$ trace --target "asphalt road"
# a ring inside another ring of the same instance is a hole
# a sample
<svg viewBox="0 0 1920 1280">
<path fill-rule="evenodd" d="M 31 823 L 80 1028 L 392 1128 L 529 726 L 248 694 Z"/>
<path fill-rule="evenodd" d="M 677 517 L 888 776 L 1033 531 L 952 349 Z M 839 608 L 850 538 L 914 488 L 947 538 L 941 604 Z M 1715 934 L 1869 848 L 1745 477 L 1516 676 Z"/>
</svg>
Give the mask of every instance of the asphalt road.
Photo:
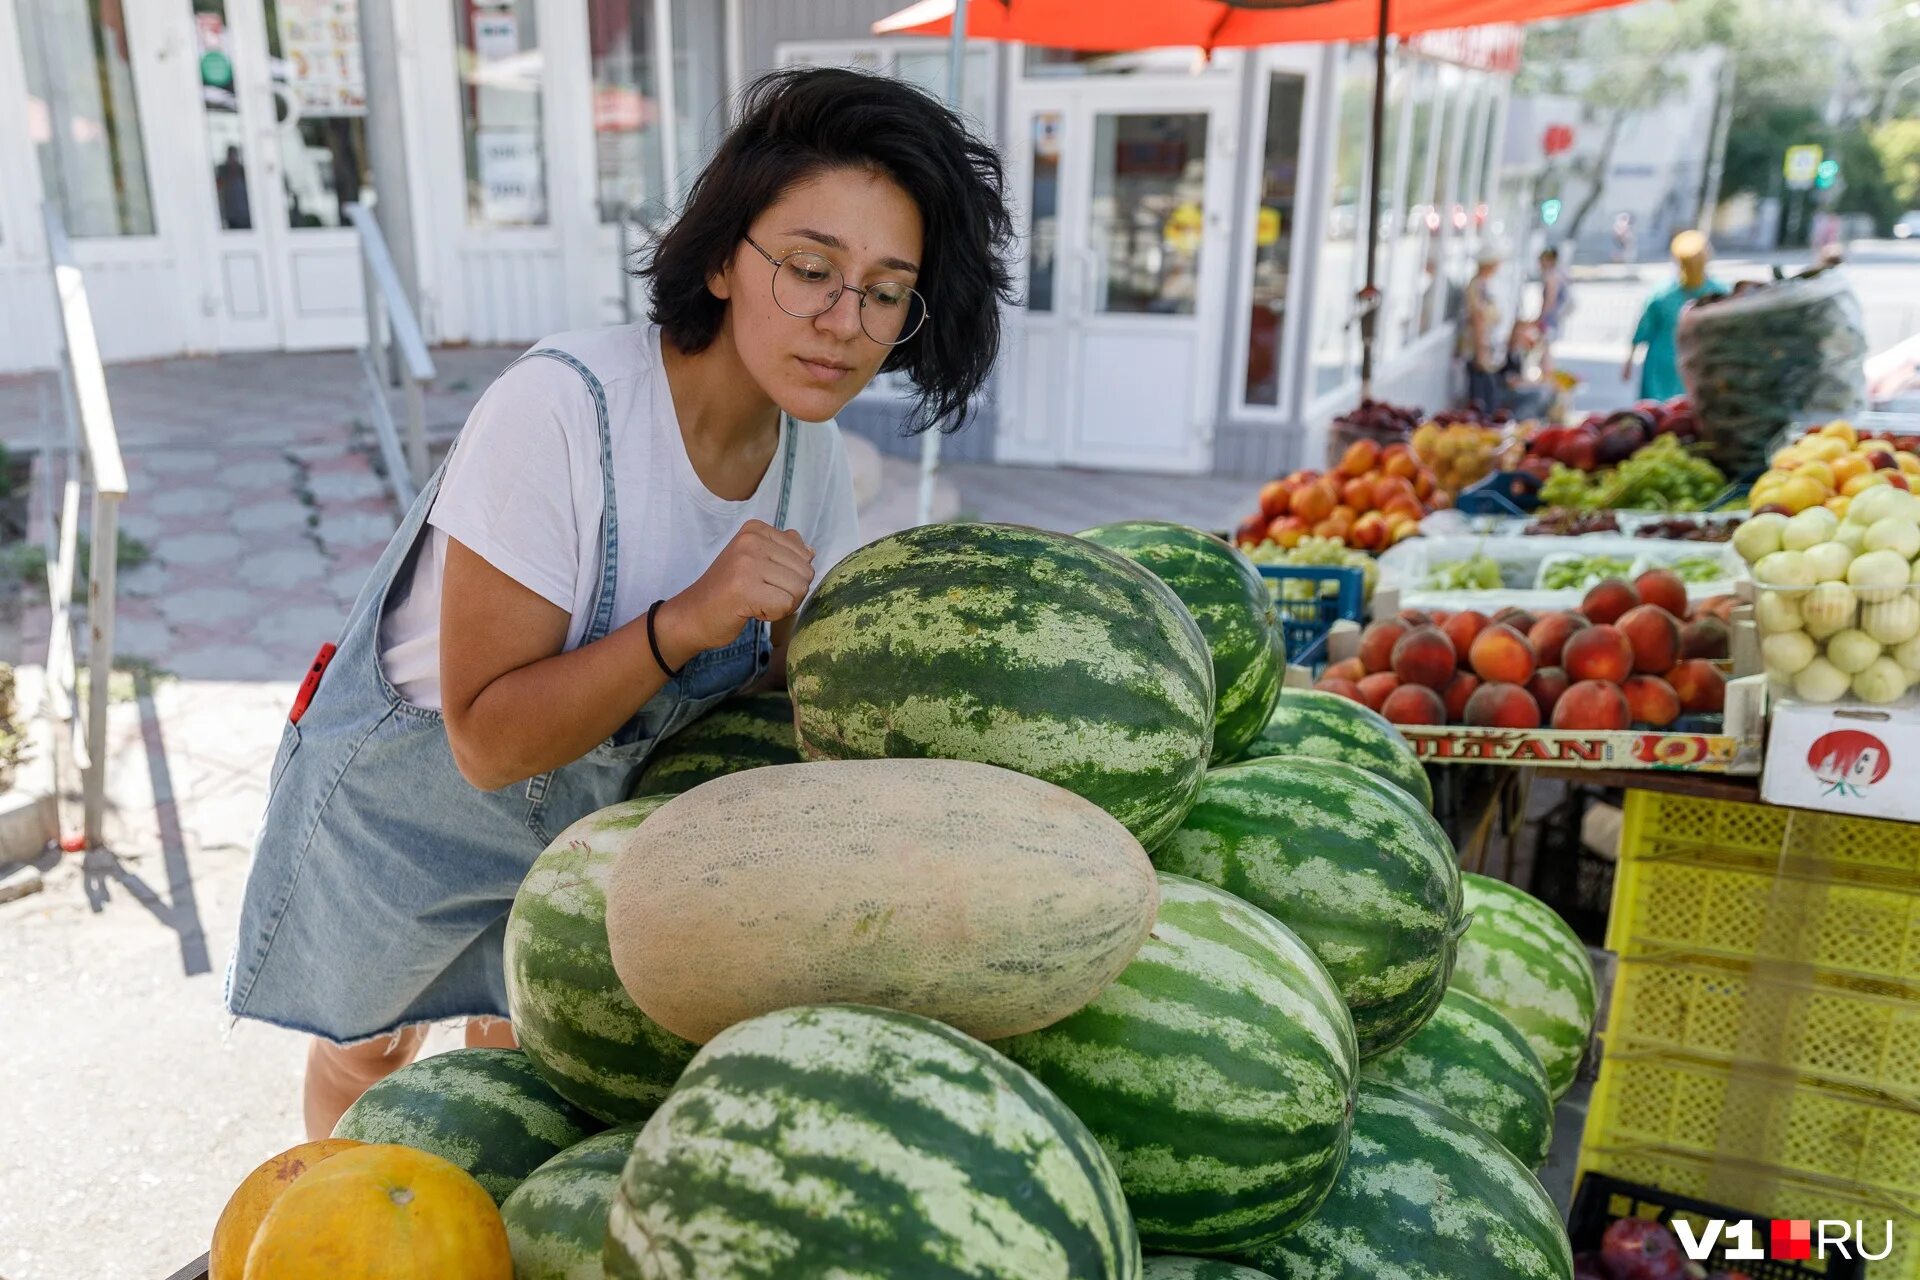
<svg viewBox="0 0 1920 1280">
<path fill-rule="evenodd" d="M 1633 398 L 1634 384 L 1621 381 L 1619 371 L 1642 306 L 1651 294 L 1671 279 L 1672 268 L 1662 262 L 1623 267 L 1575 268 L 1574 295 L 1576 305 L 1563 338 L 1555 347 L 1557 362 L 1586 381 L 1575 401 L 1583 409 L 1615 408 Z M 1854 242 L 1842 268 L 1859 302 L 1870 351 L 1878 352 L 1920 332 L 1920 241 L 1875 240 Z M 1713 275 L 1726 282 L 1769 279 L 1775 262 L 1790 272 L 1809 260 L 1805 254 L 1762 260 L 1732 258 L 1715 261 Z"/>
</svg>

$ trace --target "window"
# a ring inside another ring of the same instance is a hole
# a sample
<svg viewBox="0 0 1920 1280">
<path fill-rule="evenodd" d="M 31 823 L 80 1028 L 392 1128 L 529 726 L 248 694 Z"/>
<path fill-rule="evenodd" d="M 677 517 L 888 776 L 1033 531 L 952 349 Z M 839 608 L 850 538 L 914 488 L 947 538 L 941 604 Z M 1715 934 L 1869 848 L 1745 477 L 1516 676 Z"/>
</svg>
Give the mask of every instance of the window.
<svg viewBox="0 0 1920 1280">
<path fill-rule="evenodd" d="M 1096 295 L 1091 308 L 1104 313 L 1194 314 L 1205 228 L 1204 199 L 1208 120 L 1205 114 L 1100 114 L 1095 118 L 1094 159 L 1088 244 L 1097 267 Z"/>
<path fill-rule="evenodd" d="M 1054 295 L 1058 264 L 1059 226 L 1059 177 L 1062 119 L 1061 111 L 1037 112 L 1032 121 L 1032 180 L 1029 202 L 1031 224 L 1027 240 L 1029 259 L 1025 304 L 1029 311 L 1046 314 L 1054 309 Z"/>
<path fill-rule="evenodd" d="M 456 23 L 456 53 L 465 144 L 469 222 L 484 227 L 543 226 L 547 221 L 541 86 L 543 65 L 536 22 L 537 0 L 454 0 Z"/>
<path fill-rule="evenodd" d="M 678 170 L 677 191 L 686 192 L 725 133 L 725 78 L 724 6 L 711 0 L 671 0 L 670 14 L 673 46 L 676 159 Z"/>
<path fill-rule="evenodd" d="M 58 207 L 68 233 L 76 237 L 144 236 L 156 233 L 123 7 L 112 0 L 32 0 L 16 5 L 27 80 L 29 134 L 36 146 L 44 198 Z"/>
<path fill-rule="evenodd" d="M 638 205 L 665 199 L 666 191 L 659 116 L 660 102 L 652 0 L 589 0 L 588 14 L 598 217 L 601 222 L 619 222 Z"/>
<path fill-rule="evenodd" d="M 1313 306 L 1312 391 L 1315 396 L 1334 391 L 1354 377 L 1358 367 L 1359 331 L 1354 319 L 1354 297 L 1364 280 L 1364 241 L 1367 225 L 1368 140 L 1373 86 L 1373 50 L 1355 44 L 1346 50 L 1338 70 L 1329 209 Z"/>
<path fill-rule="evenodd" d="M 264 0 L 270 66 L 273 70 L 275 118 L 290 227 L 338 228 L 345 225 L 343 206 L 358 202 L 370 203 L 370 160 L 366 139 L 365 85 L 358 37 L 357 0 Z"/>
<path fill-rule="evenodd" d="M 1415 337 L 1419 302 L 1424 296 L 1425 252 L 1431 221 L 1437 218 L 1432 191 L 1435 172 L 1438 108 L 1435 98 L 1435 66 L 1410 56 L 1401 59 L 1395 70 L 1411 95 L 1411 113 L 1403 148 L 1404 164 L 1394 206 L 1398 222 L 1390 272 L 1383 275 L 1386 318 L 1382 325 L 1380 355 L 1392 355 Z"/>
<path fill-rule="evenodd" d="M 222 230 L 247 230 L 253 226 L 246 160 L 249 152 L 235 89 L 232 42 L 228 34 L 225 0 L 192 0 L 197 39 L 196 58 L 209 153 L 214 159 L 211 179 L 215 190 L 217 215 Z"/>
<path fill-rule="evenodd" d="M 892 74 L 916 84 L 944 102 L 948 92 L 949 51 L 945 41 L 899 39 L 879 44 L 799 44 L 781 47 L 779 64 L 842 66 L 883 74 Z M 975 133 L 991 139 L 996 76 L 994 52 L 987 47 L 970 45 L 965 55 L 960 111 Z"/>
<path fill-rule="evenodd" d="M 1445 309 L 1449 282 L 1455 268 L 1454 255 L 1460 244 L 1459 228 L 1455 221 L 1456 186 L 1466 129 L 1477 106 L 1474 97 L 1463 86 L 1464 75 L 1453 67 L 1440 67 L 1438 83 L 1438 107 L 1443 113 L 1443 122 L 1435 145 L 1434 170 L 1420 279 L 1420 295 L 1416 303 L 1416 333 L 1423 336 L 1432 330 Z"/>
<path fill-rule="evenodd" d="M 1277 72 L 1270 76 L 1251 272 L 1249 330 L 1244 389 L 1246 403 L 1271 406 L 1279 403 L 1281 355 L 1299 181 L 1299 161 L 1305 80 L 1297 73 Z"/>
</svg>

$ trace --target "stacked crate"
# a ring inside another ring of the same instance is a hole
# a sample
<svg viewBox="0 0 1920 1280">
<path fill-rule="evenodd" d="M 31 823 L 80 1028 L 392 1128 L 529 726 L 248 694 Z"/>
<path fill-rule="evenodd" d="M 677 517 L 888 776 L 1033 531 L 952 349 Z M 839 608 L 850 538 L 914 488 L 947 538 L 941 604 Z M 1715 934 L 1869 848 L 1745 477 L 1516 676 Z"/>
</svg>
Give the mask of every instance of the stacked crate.
<svg viewBox="0 0 1920 1280">
<path fill-rule="evenodd" d="M 1892 1219 L 1895 1252 L 1866 1271 L 1870 1280 L 1920 1280 L 1920 826 L 1636 790 L 1629 792 L 1607 945 L 1620 959 L 1604 1034 L 1604 1057 L 1588 1114 L 1580 1168 L 1773 1217 L 1862 1220 L 1877 1251 Z"/>
</svg>

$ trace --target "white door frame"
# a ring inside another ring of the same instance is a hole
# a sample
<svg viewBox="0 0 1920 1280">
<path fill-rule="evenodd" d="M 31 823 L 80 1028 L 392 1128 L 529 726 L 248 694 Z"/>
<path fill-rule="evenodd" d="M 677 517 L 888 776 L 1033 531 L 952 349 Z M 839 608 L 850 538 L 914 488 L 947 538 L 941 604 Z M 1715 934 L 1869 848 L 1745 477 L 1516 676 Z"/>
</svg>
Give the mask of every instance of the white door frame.
<svg viewBox="0 0 1920 1280">
<path fill-rule="evenodd" d="M 1090 251 L 1085 242 L 1090 213 L 1095 119 L 1104 114 L 1205 114 L 1208 118 L 1205 195 L 1205 241 L 1192 320 L 1195 338 L 1185 448 L 1179 457 L 1149 463 L 1156 469 L 1200 471 L 1208 466 L 1221 395 L 1219 381 L 1236 217 L 1233 205 L 1238 156 L 1240 76 L 1224 72 L 1197 76 L 1140 75 L 1019 79 L 1010 90 L 1007 135 L 1011 153 L 1011 183 L 1022 226 L 1031 229 L 1033 122 L 1039 112 L 1060 112 L 1062 123 L 1057 224 L 1060 229 L 1052 313 L 1014 312 L 1009 393 L 1002 397 L 996 455 L 1001 461 L 1078 465 L 1127 465 L 1123 459 L 1086 459 L 1075 445 L 1086 379 L 1098 373 L 1083 367 L 1086 332 L 1135 333 L 1164 326 L 1167 317 L 1092 312 Z M 1028 276 L 1024 256 L 1019 278 Z"/>
</svg>

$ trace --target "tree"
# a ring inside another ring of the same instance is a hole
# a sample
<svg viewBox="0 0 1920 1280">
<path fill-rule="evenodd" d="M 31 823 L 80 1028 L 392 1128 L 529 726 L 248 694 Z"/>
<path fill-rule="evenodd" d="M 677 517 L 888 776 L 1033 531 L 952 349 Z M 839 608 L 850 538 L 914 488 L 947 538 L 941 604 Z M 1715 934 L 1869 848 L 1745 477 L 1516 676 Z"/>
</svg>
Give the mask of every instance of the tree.
<svg viewBox="0 0 1920 1280">
<path fill-rule="evenodd" d="M 1882 167 L 1882 173 L 1898 209 L 1920 209 L 1920 118 L 1895 119 L 1877 128 L 1873 135 L 1873 146 Z"/>
</svg>

